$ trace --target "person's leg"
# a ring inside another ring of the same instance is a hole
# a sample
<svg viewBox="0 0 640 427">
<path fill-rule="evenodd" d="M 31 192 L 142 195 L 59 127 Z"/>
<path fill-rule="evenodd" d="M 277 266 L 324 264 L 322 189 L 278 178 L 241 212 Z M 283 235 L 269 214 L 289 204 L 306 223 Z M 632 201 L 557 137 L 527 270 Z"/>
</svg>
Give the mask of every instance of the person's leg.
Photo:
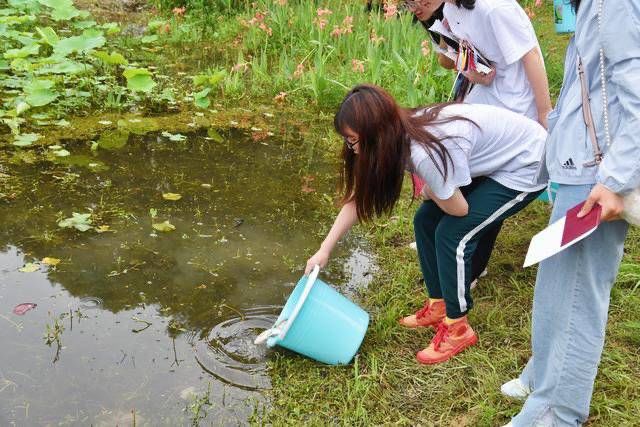
<svg viewBox="0 0 640 427">
<path fill-rule="evenodd" d="M 469 290 L 471 279 L 471 258 L 481 237 L 497 223 L 515 214 L 536 198 L 539 192 L 529 193 L 512 190 L 490 179 L 486 179 L 465 196 L 470 208 L 468 214 L 462 217 L 446 215 L 439 221 L 435 236 L 435 244 L 439 282 L 445 302 L 447 318 L 444 327 L 439 329 L 431 344 L 416 356 L 421 363 L 438 363 L 447 359 L 461 351 L 467 346 L 475 344 L 477 337 L 466 321 L 466 315 L 473 303 Z M 461 319 L 460 324 L 452 325 L 456 319 Z"/>
<path fill-rule="evenodd" d="M 603 347 L 610 291 L 615 280 L 621 259 L 628 225 L 622 221 L 601 223 L 595 232 L 585 239 L 542 262 L 539 267 L 534 295 L 532 323 L 533 379 L 533 391 L 527 399 L 521 411 L 512 421 L 512 425 L 519 427 L 532 426 L 545 415 L 550 415 L 554 426 L 577 426 L 587 419 L 593 386 Z M 563 185 L 558 190 L 551 219 L 551 223 L 564 216 L 567 210 L 586 199 L 592 187 L 588 185 L 573 186 Z"/>
<path fill-rule="evenodd" d="M 433 326 L 440 322 L 445 317 L 445 309 L 437 271 L 437 263 L 435 245 L 435 235 L 438 223 L 445 214 L 433 201 L 426 201 L 421 204 L 414 217 L 414 229 L 419 261 L 424 281 L 427 288 L 428 298 L 423 307 L 414 314 L 402 318 L 398 321 L 403 326 L 411 328 Z"/>
<path fill-rule="evenodd" d="M 440 221 L 436 234 L 436 242 L 438 273 L 444 298 L 447 304 L 447 316 L 453 319 L 464 316 L 473 305 L 469 290 L 469 286 L 473 278 L 472 274 L 471 259 L 479 243 L 494 226 L 523 209 L 536 198 L 539 192 L 532 193 L 520 192 L 508 188 L 491 179 L 487 179 L 465 197 L 470 208 L 468 214 L 463 217 L 456 217 L 447 215 Z"/>
<path fill-rule="evenodd" d="M 476 250 L 473 254 L 471 262 L 472 268 L 471 274 L 472 280 L 478 279 L 487 268 L 490 258 L 494 248 L 497 237 L 501 230 L 502 222 L 499 222 L 487 230 L 479 240 Z"/>
<path fill-rule="evenodd" d="M 435 238 L 436 230 L 440 221 L 445 214 L 433 201 L 429 200 L 422 203 L 414 217 L 414 230 L 416 241 L 420 266 L 428 293 L 431 298 L 442 298 L 442 294 L 437 271 L 437 263 L 435 243 Z"/>
</svg>

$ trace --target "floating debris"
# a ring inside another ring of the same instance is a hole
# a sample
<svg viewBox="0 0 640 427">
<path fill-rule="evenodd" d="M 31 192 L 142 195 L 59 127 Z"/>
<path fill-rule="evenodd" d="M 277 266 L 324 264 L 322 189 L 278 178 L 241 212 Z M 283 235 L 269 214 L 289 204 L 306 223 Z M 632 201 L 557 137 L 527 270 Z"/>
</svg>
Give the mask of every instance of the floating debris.
<svg viewBox="0 0 640 427">
<path fill-rule="evenodd" d="M 13 311 L 14 314 L 22 316 L 23 315 L 27 312 L 37 307 L 37 303 L 21 303 L 14 308 Z"/>
<path fill-rule="evenodd" d="M 178 193 L 163 193 L 162 195 L 163 199 L 171 201 L 176 201 L 181 199 L 182 197 L 182 195 Z"/>
<path fill-rule="evenodd" d="M 57 266 L 61 261 L 60 259 L 51 257 L 46 257 L 41 260 L 41 263 L 46 265 L 53 266 Z"/>
<path fill-rule="evenodd" d="M 28 273 L 38 271 L 40 267 L 39 266 L 38 264 L 32 263 L 26 263 L 26 264 L 18 270 L 21 272 L 23 272 Z"/>
</svg>

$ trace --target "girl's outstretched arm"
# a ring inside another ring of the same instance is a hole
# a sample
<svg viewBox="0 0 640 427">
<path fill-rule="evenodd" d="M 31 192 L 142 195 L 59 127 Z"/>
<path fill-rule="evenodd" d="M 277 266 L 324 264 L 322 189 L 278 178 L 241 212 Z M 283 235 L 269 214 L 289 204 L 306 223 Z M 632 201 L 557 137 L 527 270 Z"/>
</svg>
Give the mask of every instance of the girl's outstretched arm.
<svg viewBox="0 0 640 427">
<path fill-rule="evenodd" d="M 422 189 L 424 197 L 432 200 L 447 214 L 460 217 L 468 214 L 469 207 L 467 201 L 461 192 L 457 187 L 450 199 L 443 200 L 436 197 L 426 184 Z"/>
<path fill-rule="evenodd" d="M 316 264 L 322 268 L 327 265 L 330 255 L 340 239 L 350 230 L 352 226 L 358 222 L 355 201 L 352 200 L 344 205 L 337 216 L 331 229 L 321 245 L 319 250 L 306 262 L 305 275 L 308 275 Z"/>
<path fill-rule="evenodd" d="M 550 97 L 548 80 L 540 50 L 536 47 L 525 54 L 521 59 L 528 79 L 534 95 L 538 116 L 538 122 L 546 129 L 548 128 L 547 117 L 552 108 Z"/>
</svg>

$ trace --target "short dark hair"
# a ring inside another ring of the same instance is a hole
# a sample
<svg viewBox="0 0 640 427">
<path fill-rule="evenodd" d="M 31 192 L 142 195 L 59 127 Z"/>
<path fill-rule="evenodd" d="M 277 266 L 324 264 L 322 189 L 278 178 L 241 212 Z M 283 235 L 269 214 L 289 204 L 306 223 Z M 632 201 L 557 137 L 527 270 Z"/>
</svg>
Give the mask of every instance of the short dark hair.
<svg viewBox="0 0 640 427">
<path fill-rule="evenodd" d="M 463 7 L 470 10 L 474 8 L 475 6 L 475 0 L 456 0 L 456 6 L 459 7 Z"/>
</svg>

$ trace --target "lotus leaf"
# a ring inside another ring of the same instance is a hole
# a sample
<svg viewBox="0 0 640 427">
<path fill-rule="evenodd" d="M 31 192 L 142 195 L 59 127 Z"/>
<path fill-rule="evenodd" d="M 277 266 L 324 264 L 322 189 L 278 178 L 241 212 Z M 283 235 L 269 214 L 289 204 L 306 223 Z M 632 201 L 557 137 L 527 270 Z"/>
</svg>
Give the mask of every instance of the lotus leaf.
<svg viewBox="0 0 640 427">
<path fill-rule="evenodd" d="M 84 232 L 92 228 L 91 224 L 92 222 L 91 218 L 91 213 L 81 214 L 73 212 L 71 217 L 65 219 L 57 223 L 60 228 L 74 228 L 79 231 Z"/>
<path fill-rule="evenodd" d="M 131 90 L 135 92 L 139 91 L 144 92 L 150 92 L 157 84 L 153 81 L 151 72 L 146 69 L 134 68 L 129 68 L 122 73 L 127 80 L 127 87 Z"/>
<path fill-rule="evenodd" d="M 110 65 L 125 65 L 129 62 L 124 58 L 124 56 L 117 52 L 113 51 L 109 54 L 103 51 L 98 51 L 93 53 L 93 57 L 94 56 L 99 59 L 103 62 Z"/>
<path fill-rule="evenodd" d="M 11 49 L 7 50 L 4 54 L 4 58 L 8 59 L 25 58 L 33 55 L 37 55 L 39 52 L 40 45 L 36 43 L 19 49 Z"/>
<path fill-rule="evenodd" d="M 54 53 L 59 56 L 66 56 L 74 52 L 86 54 L 95 49 L 103 46 L 107 42 L 101 31 L 97 30 L 85 30 L 82 35 L 65 38 L 60 40 L 54 49 Z"/>
<path fill-rule="evenodd" d="M 151 226 L 157 231 L 164 232 L 168 232 L 173 231 L 177 228 L 168 221 L 165 221 L 161 223 L 155 223 Z"/>
<path fill-rule="evenodd" d="M 44 28 L 36 27 L 36 31 L 39 33 L 42 38 L 42 41 L 49 45 L 53 47 L 58 43 L 60 39 L 53 28 L 49 27 Z"/>
<path fill-rule="evenodd" d="M 194 94 L 194 103 L 197 107 L 205 109 L 209 107 L 210 105 L 210 100 L 208 97 L 208 95 L 211 89 L 208 87 Z"/>
<path fill-rule="evenodd" d="M 121 30 L 118 24 L 113 22 L 109 22 L 102 25 L 101 28 L 105 30 L 107 35 L 113 35 L 118 34 Z"/>
<path fill-rule="evenodd" d="M 68 75 L 77 74 L 93 70 L 93 67 L 89 64 L 85 64 L 70 60 L 66 58 L 56 58 L 54 57 L 50 59 L 53 61 L 57 60 L 58 61 L 51 64 L 45 65 L 36 71 L 36 75 L 51 74 L 66 74 Z"/>
<path fill-rule="evenodd" d="M 52 89 L 55 84 L 52 80 L 37 79 L 31 81 L 28 85 L 23 88 L 26 95 L 26 102 L 33 106 L 44 106 L 54 101 L 59 95 Z"/>
<path fill-rule="evenodd" d="M 29 134 L 24 134 L 16 135 L 14 139 L 13 145 L 21 147 L 30 146 L 31 144 L 39 139 L 41 135 L 33 133 L 27 133 Z"/>
<path fill-rule="evenodd" d="M 162 195 L 163 199 L 170 201 L 177 201 L 181 199 L 182 197 L 182 195 L 177 193 L 163 193 Z"/>
</svg>

